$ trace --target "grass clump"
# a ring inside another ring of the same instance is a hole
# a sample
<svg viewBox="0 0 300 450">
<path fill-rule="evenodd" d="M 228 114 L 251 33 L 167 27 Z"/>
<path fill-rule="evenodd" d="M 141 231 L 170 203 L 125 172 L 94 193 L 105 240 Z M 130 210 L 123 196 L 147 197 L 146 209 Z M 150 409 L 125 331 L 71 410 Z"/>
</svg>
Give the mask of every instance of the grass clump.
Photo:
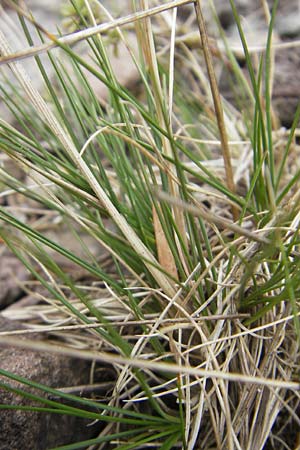
<svg viewBox="0 0 300 450">
<path fill-rule="evenodd" d="M 293 125 L 281 135 L 274 127 L 272 104 L 272 37 L 276 7 L 269 18 L 267 46 L 255 67 L 234 2 L 230 1 L 240 35 L 251 83 L 250 90 L 226 39 L 223 53 L 214 61 L 199 0 L 191 11 L 199 41 L 199 48 L 194 48 L 180 23 L 180 1 L 158 6 L 144 0 L 135 5 L 132 16 L 115 20 L 103 9 L 107 21 L 100 25 L 89 2 L 71 2 L 82 30 L 66 36 L 50 34 L 25 11 L 19 10 L 22 27 L 30 45 L 34 42 L 28 27 L 29 20 L 34 24 L 42 46 L 26 50 L 24 56 L 33 57 L 44 80 L 44 89 L 40 92 L 33 86 L 1 33 L 0 40 L 2 59 L 9 67 L 15 80 L 7 76 L 1 87 L 2 98 L 14 115 L 14 124 L 0 121 L 0 145 L 4 155 L 23 170 L 21 179 L 1 167 L 2 198 L 20 194 L 26 207 L 22 220 L 10 207 L 0 206 L 0 235 L 3 242 L 16 254 L 47 293 L 36 306 L 20 311 L 16 317 L 28 321 L 33 331 L 50 332 L 60 343 L 20 340 L 12 333 L 1 334 L 2 342 L 37 350 L 66 354 L 113 366 L 115 373 L 114 390 L 103 402 L 80 398 L 0 370 L 1 375 L 8 379 L 0 386 L 14 392 L 10 379 L 25 385 L 18 392 L 42 405 L 25 409 L 73 415 L 101 421 L 99 435 L 90 441 L 67 445 L 60 448 L 100 448 L 137 449 L 146 447 L 166 449 L 276 448 L 290 421 L 299 425 L 297 366 L 299 330 L 298 169 L 291 174 L 289 168 L 297 150 L 295 137 L 300 111 L 299 107 Z M 139 92 L 127 89 L 116 77 L 101 33 L 112 29 L 128 47 L 139 77 Z M 229 61 L 233 77 L 247 98 L 247 107 L 239 110 L 221 99 L 214 67 Z M 94 89 L 100 81 L 107 87 L 107 97 L 100 102 Z M 135 33 L 139 52 L 131 49 L 128 36 Z M 46 54 L 55 76 L 50 79 L 44 64 Z M 49 400 L 49 394 L 72 401 L 72 407 L 59 400 Z M 28 386 L 40 391 L 40 395 L 28 394 Z M 282 417 L 288 417 L 283 427 L 277 426 Z M 61 239 L 62 230 L 68 230 L 68 239 Z M 80 40 L 85 51 L 73 44 Z"/>
</svg>

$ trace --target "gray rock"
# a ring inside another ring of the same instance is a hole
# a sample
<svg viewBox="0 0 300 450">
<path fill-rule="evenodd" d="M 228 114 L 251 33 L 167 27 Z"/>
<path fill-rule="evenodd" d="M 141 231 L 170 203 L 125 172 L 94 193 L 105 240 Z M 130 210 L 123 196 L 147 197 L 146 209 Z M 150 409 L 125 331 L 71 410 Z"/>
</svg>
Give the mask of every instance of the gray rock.
<svg viewBox="0 0 300 450">
<path fill-rule="evenodd" d="M 289 37 L 294 38 L 300 36 L 300 13 L 295 12 L 297 13 L 291 13 L 287 15 L 278 15 L 276 22 L 279 35 L 283 37 Z"/>
<path fill-rule="evenodd" d="M 5 410 L 0 410 L 0 450 L 45 450 L 57 446 L 88 439 L 98 433 L 99 424 L 91 425 L 91 421 L 65 415 L 47 414 L 36 412 Z M 27 350 L 11 348 L 0 348 L 0 368 L 45 385 L 59 388 L 89 383 L 89 363 L 85 361 Z M 29 401 L 20 396 L 0 388 L 0 404 L 15 405 L 29 405 Z M 8 331 L 16 328 L 20 329 L 25 328 L 21 324 L 4 319 L 0 315 L 0 331 Z M 0 382 L 8 384 L 15 388 L 24 388 L 21 384 L 4 377 L 0 377 Z M 34 392 L 27 387 L 25 390 L 44 396 L 40 391 Z"/>
<path fill-rule="evenodd" d="M 292 48 L 276 51 L 275 63 L 274 80 L 272 98 L 272 105 L 276 113 L 281 124 L 286 127 L 290 127 L 294 119 L 295 114 L 300 98 L 299 94 L 300 90 L 300 54 Z M 237 86 L 235 85 L 236 90 L 233 93 L 233 89 L 234 82 L 231 74 L 226 69 L 226 72 L 224 71 L 219 84 L 220 90 L 223 96 L 230 102 L 237 105 L 237 99 L 241 100 L 242 96 Z M 247 68 L 243 70 L 245 77 L 249 79 Z"/>
<path fill-rule="evenodd" d="M 9 251 L 4 248 L 0 253 L 1 258 L 0 261 L 0 310 L 13 303 L 21 295 L 22 291 L 22 283 L 28 280 L 30 275 L 28 271 L 25 266 L 21 263 L 19 259 Z"/>
<path fill-rule="evenodd" d="M 279 36 L 297 36 L 300 31 L 300 8 L 298 0 L 279 0 L 275 23 L 275 29 Z M 265 16 L 262 8 L 262 4 L 260 0 L 236 0 L 235 3 L 236 8 L 240 16 L 253 23 L 255 28 L 255 22 L 259 22 L 265 25 Z M 231 7 L 229 2 L 225 2 L 222 0 L 215 0 L 214 4 L 221 23 L 224 28 L 227 29 L 231 27 L 235 28 L 235 21 L 233 16 Z M 268 0 L 268 4 L 271 12 L 274 4 L 274 0 Z"/>
<path fill-rule="evenodd" d="M 279 116 L 280 120 L 283 125 L 288 127 L 292 124 L 298 104 L 300 100 L 300 53 L 292 48 L 284 49 L 276 52 L 274 84 L 273 95 L 273 105 Z"/>
</svg>

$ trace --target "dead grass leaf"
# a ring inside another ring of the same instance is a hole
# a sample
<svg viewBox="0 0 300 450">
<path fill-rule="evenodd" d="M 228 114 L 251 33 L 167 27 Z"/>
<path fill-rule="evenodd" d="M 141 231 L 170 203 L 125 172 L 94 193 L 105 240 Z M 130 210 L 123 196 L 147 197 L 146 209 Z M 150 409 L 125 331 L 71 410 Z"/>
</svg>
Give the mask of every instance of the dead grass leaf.
<svg viewBox="0 0 300 450">
<path fill-rule="evenodd" d="M 158 260 L 161 265 L 165 271 L 173 277 L 177 279 L 178 275 L 175 261 L 163 229 L 155 207 L 153 206 L 152 210 L 153 218 L 154 229 L 156 244 L 158 256 Z"/>
</svg>

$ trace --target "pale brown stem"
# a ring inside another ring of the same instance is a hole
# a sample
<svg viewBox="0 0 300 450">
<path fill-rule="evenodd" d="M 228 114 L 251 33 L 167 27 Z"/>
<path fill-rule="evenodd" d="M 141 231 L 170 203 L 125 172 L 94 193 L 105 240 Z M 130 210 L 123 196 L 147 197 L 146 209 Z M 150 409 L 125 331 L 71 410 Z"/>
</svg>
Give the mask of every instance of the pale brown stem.
<svg viewBox="0 0 300 450">
<path fill-rule="evenodd" d="M 224 119 L 224 114 L 219 91 L 213 66 L 208 37 L 204 20 L 200 4 L 200 0 L 195 0 L 195 8 L 198 25 L 203 48 L 203 52 L 206 64 L 214 105 L 220 136 L 222 153 L 224 161 L 225 170 L 227 186 L 232 193 L 236 193 L 236 189 L 233 177 L 233 172 L 231 162 L 230 152 Z M 237 207 L 233 205 L 232 208 L 232 214 L 235 221 L 237 221 L 239 216 Z"/>
</svg>

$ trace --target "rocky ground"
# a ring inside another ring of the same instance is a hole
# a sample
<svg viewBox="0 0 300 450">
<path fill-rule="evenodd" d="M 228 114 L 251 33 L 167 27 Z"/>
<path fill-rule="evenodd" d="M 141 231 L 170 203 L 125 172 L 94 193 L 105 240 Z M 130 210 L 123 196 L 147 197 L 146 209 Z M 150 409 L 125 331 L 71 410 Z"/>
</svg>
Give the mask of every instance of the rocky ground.
<svg viewBox="0 0 300 450">
<path fill-rule="evenodd" d="M 0 450 L 40 450 L 93 436 L 100 428 L 96 425 L 87 427 L 85 422 L 67 418 L 63 419 L 38 413 L 10 412 L 1 412 L 0 429 Z M 83 385 L 89 381 L 89 363 L 48 355 L 42 355 L 25 350 L 0 349 L 1 368 L 54 387 L 61 387 Z M 29 274 L 16 257 L 3 246 L 0 250 L 0 328 L 1 332 L 13 329 L 21 329 L 24 325 L 16 321 L 10 321 L 13 309 L 36 301 L 28 293 L 25 287 L 30 278 Z M 300 82 L 300 53 L 297 47 L 291 46 L 276 50 L 276 62 L 273 97 L 280 124 L 289 127 L 293 119 L 296 106 L 299 102 Z M 278 44 L 297 42 L 300 37 L 300 7 L 298 1 L 281 0 L 279 4 L 275 39 Z M 254 45 L 263 44 L 266 38 L 264 22 L 259 0 L 237 0 L 237 4 L 244 17 L 249 42 Z M 60 10 L 61 0 L 44 1 L 38 0 L 29 0 L 25 3 L 31 8 L 36 19 L 49 31 L 55 32 L 56 25 L 61 23 Z M 112 61 L 121 83 L 129 86 L 137 81 L 138 75 L 133 64 L 129 60 L 127 50 L 121 46 L 118 57 L 111 52 Z M 19 28 L 16 29 L 16 15 L 11 9 L 5 8 L 0 15 L 0 27 L 10 38 L 11 44 L 14 49 L 22 48 L 25 44 Z M 216 4 L 218 15 L 231 43 L 239 45 L 236 27 L 226 1 L 216 0 Z M 115 14 L 125 14 L 129 9 L 129 1 L 113 1 L 107 0 L 102 3 Z M 23 404 L 24 399 L 0 390 L 0 403 L 12 403 Z M 22 61 L 37 86 L 41 85 L 41 81 L 30 59 Z M 223 95 L 228 99 L 234 101 L 230 93 L 227 73 L 220 80 Z M 104 86 L 98 84 L 95 88 L 100 101 L 105 102 L 106 94 Z M 206 11 L 207 24 L 210 32 L 215 33 L 209 11 Z M 0 104 L 0 114 L 7 120 L 12 120 L 5 108 Z M 188 6 L 180 11 L 181 17 L 188 17 L 192 7 Z M 17 201 L 13 198 L 5 198 L 8 203 Z"/>
</svg>

